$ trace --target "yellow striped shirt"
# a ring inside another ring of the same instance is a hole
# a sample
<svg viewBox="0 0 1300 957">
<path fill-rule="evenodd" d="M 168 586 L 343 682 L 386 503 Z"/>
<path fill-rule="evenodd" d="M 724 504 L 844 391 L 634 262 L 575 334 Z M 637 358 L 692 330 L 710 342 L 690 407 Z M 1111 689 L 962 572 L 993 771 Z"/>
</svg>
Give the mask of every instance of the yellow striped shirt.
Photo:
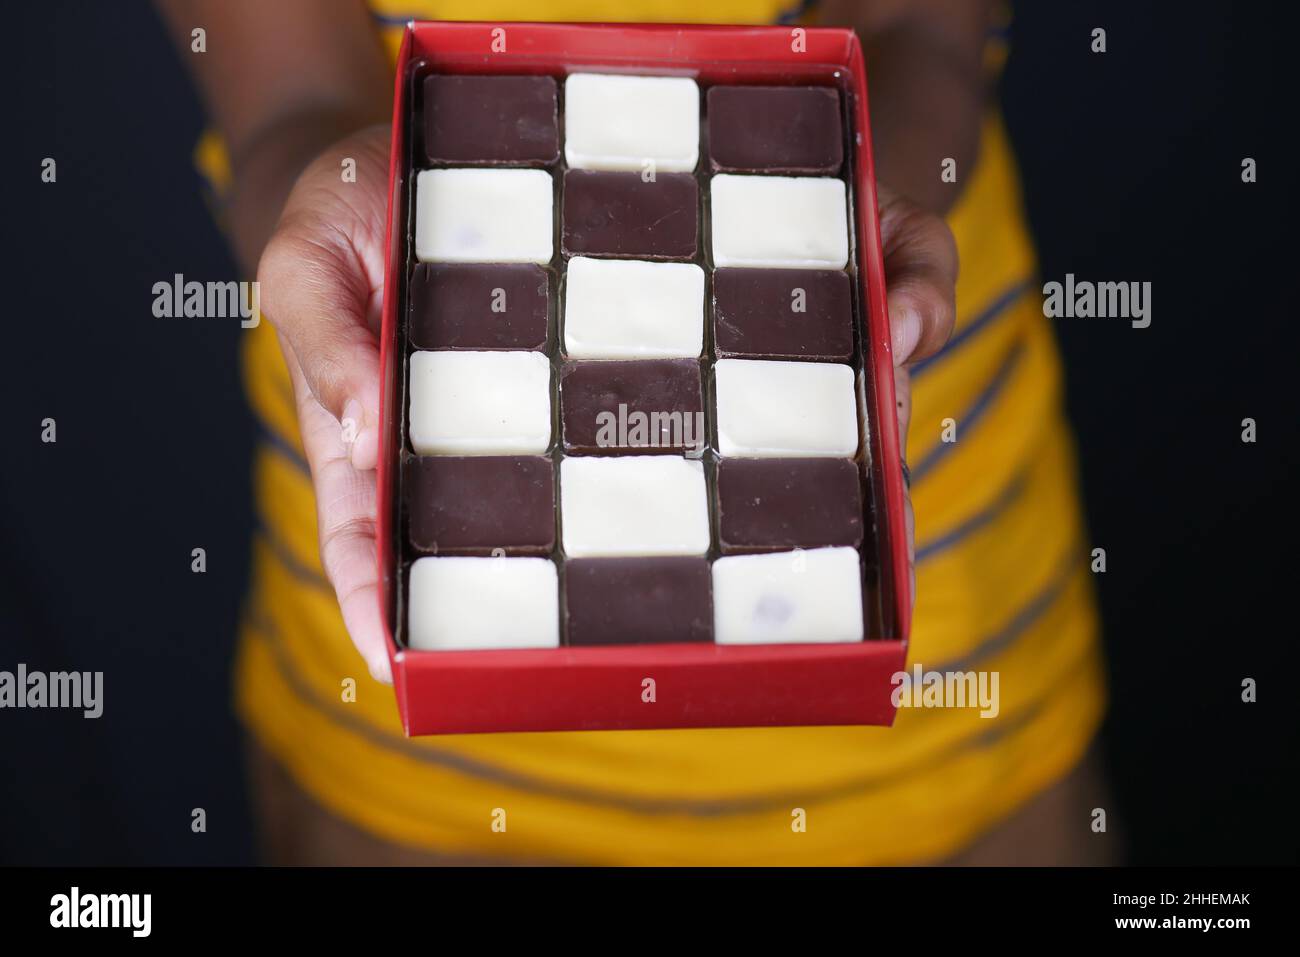
<svg viewBox="0 0 1300 957">
<path fill-rule="evenodd" d="M 254 471 L 258 523 L 252 585 L 237 664 L 236 707 L 249 728 L 317 801 L 378 837 L 431 850 L 508 859 L 596 863 L 691 864 L 718 863 L 819 864 L 902 863 L 938 858 L 959 848 L 1078 762 L 1096 730 L 1104 707 L 1104 689 L 1070 435 L 1061 407 L 1059 355 L 1036 293 L 1035 260 L 1021 214 L 1013 156 L 997 116 L 985 121 L 978 165 L 949 220 L 961 254 L 957 329 L 947 349 L 915 370 L 910 458 L 917 523 L 917 602 L 909 661 L 930 670 L 993 670 L 999 673 L 1000 708 L 996 718 L 981 718 L 975 709 L 902 709 L 893 728 L 788 728 L 482 735 L 404 739 L 390 688 L 374 683 L 350 643 L 318 558 L 312 490 L 298 441 L 289 384 L 272 328 L 264 323 L 248 334 L 244 377 L 263 431 Z M 435 3 L 376 0 L 371 7 L 394 55 L 403 22 L 412 18 L 772 22 L 798 7 L 769 0 L 715 0 L 707 5 L 649 0 L 484 0 Z M 218 143 L 205 139 L 197 159 L 217 182 L 225 172 Z M 941 422 L 957 421 L 958 442 L 941 442 Z M 490 828 L 497 807 L 509 815 L 505 834 Z M 357 681 L 356 702 L 343 701 L 342 682 Z M 795 808 L 806 812 L 806 831 L 791 829 Z"/>
</svg>

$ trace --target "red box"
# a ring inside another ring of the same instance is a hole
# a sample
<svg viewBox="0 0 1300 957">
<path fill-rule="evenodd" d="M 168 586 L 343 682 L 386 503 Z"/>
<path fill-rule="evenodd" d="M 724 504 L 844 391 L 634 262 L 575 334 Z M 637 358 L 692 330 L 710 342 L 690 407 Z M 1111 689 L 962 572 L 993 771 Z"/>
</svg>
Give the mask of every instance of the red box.
<svg viewBox="0 0 1300 957">
<path fill-rule="evenodd" d="M 408 24 L 397 63 L 387 230 L 389 245 L 381 329 L 381 356 L 384 424 L 378 472 L 378 557 L 382 607 L 398 706 L 406 734 L 756 726 L 893 724 L 892 675 L 904 668 L 911 613 L 900 449 L 896 417 L 891 351 L 862 49 L 853 30 L 833 28 L 432 22 Z M 723 646 L 685 643 L 502 651 L 414 651 L 398 646 L 402 608 L 397 486 L 405 409 L 400 336 L 406 283 L 410 188 L 409 105 L 416 73 L 430 68 L 441 73 L 545 73 L 559 77 L 576 70 L 691 76 L 702 82 L 834 85 L 847 95 L 853 133 L 848 164 L 856 234 L 851 266 L 860 307 L 868 418 L 869 487 L 876 526 L 879 614 L 883 635 L 852 644 Z M 641 700 L 645 678 L 655 681 L 655 702 Z"/>
</svg>

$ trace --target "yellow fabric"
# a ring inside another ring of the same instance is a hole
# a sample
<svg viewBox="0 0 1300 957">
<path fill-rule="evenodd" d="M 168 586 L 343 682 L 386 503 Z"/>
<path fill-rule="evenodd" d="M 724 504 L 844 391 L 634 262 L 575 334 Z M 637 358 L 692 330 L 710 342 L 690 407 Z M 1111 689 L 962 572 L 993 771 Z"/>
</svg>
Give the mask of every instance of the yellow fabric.
<svg viewBox="0 0 1300 957">
<path fill-rule="evenodd" d="M 1001 714 L 986 720 L 970 709 L 902 709 L 893 728 L 793 728 L 459 736 L 407 740 L 402 735 L 391 690 L 372 681 L 349 641 L 318 560 L 311 486 L 301 461 L 287 377 L 273 331 L 264 323 L 248 334 L 244 368 L 252 404 L 265 428 L 254 474 L 261 530 L 255 547 L 253 585 L 237 668 L 237 707 L 248 727 L 319 802 L 377 836 L 427 849 L 517 860 L 666 864 L 747 863 L 798 864 L 901 863 L 939 858 L 960 848 L 1078 762 L 1104 711 L 1104 689 L 1069 430 L 1061 412 L 1059 361 L 1049 327 L 1030 289 L 1036 265 L 1019 210 L 1014 163 L 999 121 L 988 118 L 978 167 L 950 221 L 962 256 L 957 343 L 916 375 L 911 443 L 918 544 L 917 603 L 909 662 L 936 670 L 976 668 L 1000 672 Z M 409 16 L 511 18 L 771 21 L 786 6 L 769 2 L 601 4 L 599 0 L 430 4 L 379 2 L 372 5 L 395 24 Z M 219 182 L 222 158 L 209 142 L 199 149 L 200 164 Z M 957 420 L 957 442 L 939 441 L 945 418 Z M 807 811 L 806 833 L 790 828 L 793 808 Z M 497 807 L 508 813 L 505 833 L 490 828 Z M 343 700 L 347 678 L 357 684 L 356 702 Z M 384 33 L 395 51 L 396 25 Z"/>
</svg>

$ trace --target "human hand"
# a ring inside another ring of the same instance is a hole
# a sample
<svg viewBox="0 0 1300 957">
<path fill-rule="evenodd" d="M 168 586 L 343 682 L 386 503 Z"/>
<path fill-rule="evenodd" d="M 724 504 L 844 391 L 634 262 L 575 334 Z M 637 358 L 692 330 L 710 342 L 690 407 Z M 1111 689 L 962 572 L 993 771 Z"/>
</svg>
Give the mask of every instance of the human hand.
<svg viewBox="0 0 1300 957">
<path fill-rule="evenodd" d="M 314 486 L 322 566 L 337 595 L 345 626 L 374 678 L 391 684 L 376 565 L 376 475 L 380 422 L 379 328 L 387 244 L 385 232 L 390 127 L 371 126 L 340 141 L 315 159 L 298 178 L 258 265 L 262 311 L 275 327 L 292 381 L 302 442 Z M 342 177 L 344 159 L 355 160 L 355 180 Z"/>
<path fill-rule="evenodd" d="M 955 324 L 955 287 L 959 263 L 955 241 L 944 220 L 884 186 L 877 186 L 891 333 L 900 444 L 905 464 L 911 412 L 910 365 L 939 351 L 947 343 Z M 905 470 L 906 523 L 911 591 L 915 599 L 915 520 L 910 495 L 910 479 Z"/>
</svg>

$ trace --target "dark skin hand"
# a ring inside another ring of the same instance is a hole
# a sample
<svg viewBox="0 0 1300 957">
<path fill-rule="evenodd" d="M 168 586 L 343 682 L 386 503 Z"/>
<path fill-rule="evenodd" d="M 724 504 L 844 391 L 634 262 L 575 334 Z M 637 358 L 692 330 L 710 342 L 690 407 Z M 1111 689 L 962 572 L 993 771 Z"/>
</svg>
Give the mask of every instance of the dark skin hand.
<svg viewBox="0 0 1300 957">
<path fill-rule="evenodd" d="M 393 78 L 363 4 L 333 3 L 326 18 L 314 0 L 157 0 L 228 147 L 235 179 L 227 226 L 240 259 L 257 270 L 263 311 L 276 328 L 293 383 L 302 438 L 315 489 L 321 557 L 354 643 L 377 680 L 390 681 L 374 560 L 379 409 L 378 318 L 383 279 L 388 127 Z M 869 53 L 873 132 L 881 177 L 880 206 L 901 433 L 905 444 L 911 408 L 907 365 L 933 353 L 946 342 L 953 326 L 957 256 L 952 237 L 940 217 L 957 193 L 940 181 L 940 161 L 951 155 L 963 171 L 975 155 L 983 94 L 978 68 L 987 21 L 987 3 L 970 0 L 925 0 L 868 4 L 832 1 L 823 9 L 822 23 L 856 23 Z M 207 53 L 190 53 L 190 31 L 200 25 L 207 31 Z M 356 160 L 356 181 L 345 183 L 339 173 L 344 157 Z M 908 502 L 909 551 L 914 526 Z"/>
</svg>

